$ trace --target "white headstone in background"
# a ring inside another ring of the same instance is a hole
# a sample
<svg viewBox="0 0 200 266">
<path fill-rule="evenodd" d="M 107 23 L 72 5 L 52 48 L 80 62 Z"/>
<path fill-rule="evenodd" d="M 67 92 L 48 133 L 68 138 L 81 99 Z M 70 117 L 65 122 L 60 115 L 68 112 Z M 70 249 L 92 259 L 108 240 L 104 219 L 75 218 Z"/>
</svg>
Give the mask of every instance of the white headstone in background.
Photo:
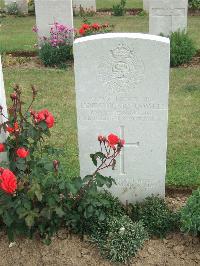
<svg viewBox="0 0 200 266">
<path fill-rule="evenodd" d="M 91 10 L 95 12 L 96 12 L 96 0 L 73 0 L 73 9 L 78 12 L 80 11 L 80 6 L 85 10 L 91 11 L 89 10 Z"/>
<path fill-rule="evenodd" d="M 165 36 L 167 36 L 173 32 L 180 30 L 186 30 L 187 28 L 187 18 L 188 4 L 188 0 L 151 0 L 150 2 L 149 13 L 149 33 L 151 34 L 160 35 L 161 33 Z"/>
<path fill-rule="evenodd" d="M 152 194 L 158 194 L 164 197 L 165 191 L 166 157 L 167 143 L 168 108 L 169 73 L 170 48 L 169 39 L 162 37 L 144 34 L 126 33 L 103 34 L 76 39 L 74 46 L 76 98 L 80 166 L 82 176 L 92 173 L 95 169 L 90 161 L 89 154 L 100 150 L 97 138 L 99 134 L 107 135 L 111 132 L 125 139 L 126 144 L 120 157 L 118 158 L 116 170 L 106 170 L 104 173 L 115 178 L 117 185 L 112 187 L 111 191 L 114 195 L 119 197 L 122 202 L 133 202 L 140 201 Z"/>
<path fill-rule="evenodd" d="M 49 35 L 50 29 L 54 22 L 57 22 L 61 24 L 66 25 L 72 28 L 73 26 L 73 17 L 72 0 L 35 0 L 35 5 L 36 21 L 37 27 L 39 31 L 38 32 L 39 37 L 48 37 Z"/>
<path fill-rule="evenodd" d="M 6 118 L 7 116 L 7 111 L 6 98 L 4 86 L 3 74 L 1 60 L 1 55 L 0 57 L 0 105 L 3 109 L 3 113 Z M 7 136 L 3 129 L 2 131 L 1 129 L 0 134 L 0 143 L 4 143 L 6 139 Z M 2 160 L 5 161 L 7 160 L 7 154 L 5 153 L 0 153 L 0 163 Z M 6 119 L 2 116 L 0 114 L 0 124 L 6 121 Z"/>
<path fill-rule="evenodd" d="M 5 0 L 5 6 L 12 5 L 10 4 L 16 3 L 17 5 L 17 7 L 20 13 L 25 14 L 25 15 L 28 14 L 28 4 L 27 0 Z"/>
<path fill-rule="evenodd" d="M 149 12 L 149 1 L 151 0 L 143 0 L 143 10 L 147 12 Z"/>
</svg>

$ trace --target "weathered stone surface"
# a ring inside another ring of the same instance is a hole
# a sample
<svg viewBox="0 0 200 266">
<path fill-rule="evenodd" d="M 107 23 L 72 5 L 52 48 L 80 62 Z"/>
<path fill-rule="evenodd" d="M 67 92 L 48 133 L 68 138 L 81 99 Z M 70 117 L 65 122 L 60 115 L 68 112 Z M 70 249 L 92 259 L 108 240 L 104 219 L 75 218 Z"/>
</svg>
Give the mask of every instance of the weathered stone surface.
<svg viewBox="0 0 200 266">
<path fill-rule="evenodd" d="M 151 0 L 150 2 L 149 13 L 149 33 L 151 34 L 160 35 L 161 33 L 165 36 L 167 36 L 171 33 L 180 30 L 186 30 L 187 28 L 187 16 L 188 4 L 188 0 Z"/>
<path fill-rule="evenodd" d="M 4 86 L 3 74 L 1 60 L 1 55 L 0 58 L 0 105 L 3 109 L 2 111 L 5 117 L 2 117 L 4 116 L 0 115 L 0 124 L 6 121 L 5 116 L 6 118 L 7 116 L 7 111 L 6 98 Z M 2 131 L 1 129 L 0 134 L 0 143 L 4 143 L 7 137 L 3 129 Z M 7 158 L 7 154 L 5 153 L 0 153 L 0 163 L 3 159 L 4 162 Z"/>
<path fill-rule="evenodd" d="M 123 151 L 118 159 L 116 170 L 107 170 L 103 173 L 109 175 L 116 179 L 117 185 L 111 188 L 111 192 L 120 198 L 122 202 L 130 202 L 141 201 L 147 196 L 153 194 L 165 195 L 165 182 L 166 162 L 168 111 L 169 67 L 169 39 L 161 37 L 144 34 L 124 33 L 103 34 L 76 39 L 74 46 L 76 95 L 79 149 L 81 176 L 92 173 L 94 169 L 92 162 L 90 163 L 89 154 L 99 150 L 97 139 L 98 134 L 106 135 L 112 132 L 120 136 L 125 139 L 126 143 Z"/>
<path fill-rule="evenodd" d="M 44 37 L 42 36 L 48 37 L 51 26 L 56 22 L 57 22 L 64 25 L 68 25 L 69 27 L 73 27 L 73 15 L 72 4 L 72 0 L 41 0 L 35 0 L 36 23 L 37 24 L 38 32 L 39 37 Z"/>
</svg>

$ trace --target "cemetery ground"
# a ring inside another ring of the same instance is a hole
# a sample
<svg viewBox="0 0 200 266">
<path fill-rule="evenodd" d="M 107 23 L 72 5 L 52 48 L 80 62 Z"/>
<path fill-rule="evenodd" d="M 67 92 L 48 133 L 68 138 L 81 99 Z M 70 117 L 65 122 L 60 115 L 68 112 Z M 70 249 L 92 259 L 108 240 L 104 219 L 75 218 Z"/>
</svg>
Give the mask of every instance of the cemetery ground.
<svg viewBox="0 0 200 266">
<path fill-rule="evenodd" d="M 64 156 L 59 159 L 66 166 L 67 176 L 72 177 L 78 175 L 79 171 L 78 155 L 77 134 L 73 65 L 70 61 L 67 70 L 44 68 L 36 57 L 8 57 L 10 52 L 35 52 L 36 36 L 31 30 L 35 22 L 35 17 L 27 17 L 21 18 L 7 17 L 0 20 L 0 53 L 8 53 L 3 55 L 4 65 L 3 71 L 7 97 L 9 106 L 9 97 L 14 83 L 20 84 L 24 93 L 25 103 L 29 98 L 30 84 L 34 84 L 39 90 L 39 97 L 34 105 L 35 109 L 48 108 L 55 116 L 57 122 L 52 131 L 52 137 L 49 142 L 58 147 L 64 147 Z M 200 99 L 200 66 L 198 65 L 183 66 L 176 68 L 171 68 L 169 106 L 168 144 L 166 185 L 173 188 L 166 200 L 172 208 L 179 208 L 184 204 L 190 193 L 190 189 L 200 185 L 200 155 L 199 151 L 200 141 L 199 127 Z M 78 236 L 70 235 L 65 231 L 61 231 L 54 237 L 50 246 L 46 246 L 38 240 L 30 240 L 18 238 L 15 246 L 8 248 L 8 242 L 3 232 L 0 233 L 0 246 L 1 258 L 0 265 L 106 265 L 112 265 L 107 261 L 103 260 L 96 248 L 87 237 L 83 243 Z M 200 245 L 199 238 L 173 233 L 168 235 L 166 239 L 150 239 L 136 257 L 130 261 L 130 265 L 170 265 L 200 265 Z M 148 16 L 126 16 L 121 18 L 101 15 L 90 19 L 91 21 L 106 22 L 115 25 L 114 32 L 148 32 Z M 200 17 L 190 16 L 188 31 L 190 36 L 194 41 L 198 49 L 200 49 Z M 112 6 L 109 0 L 101 0 L 98 8 L 105 8 L 105 1 L 108 7 Z M 82 22 L 80 18 L 75 17 L 75 27 L 79 27 Z M 135 7 L 140 7 L 141 3 L 137 2 Z M 182 190 L 175 190 L 179 186 Z"/>
</svg>

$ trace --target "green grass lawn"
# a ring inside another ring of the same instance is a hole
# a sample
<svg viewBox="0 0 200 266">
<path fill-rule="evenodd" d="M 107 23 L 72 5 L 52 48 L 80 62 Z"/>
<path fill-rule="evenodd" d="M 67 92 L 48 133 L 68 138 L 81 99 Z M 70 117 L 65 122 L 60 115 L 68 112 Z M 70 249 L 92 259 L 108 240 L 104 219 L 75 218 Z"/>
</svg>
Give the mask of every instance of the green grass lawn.
<svg viewBox="0 0 200 266">
<path fill-rule="evenodd" d="M 35 50 L 34 44 L 35 45 L 37 41 L 36 34 L 32 32 L 32 28 L 35 23 L 35 17 L 16 17 L 8 17 L 2 18 L 0 20 L 1 27 L 0 28 L 0 53 L 12 51 L 17 51 L 21 50 L 30 51 Z M 148 33 L 148 16 L 127 16 L 123 17 L 103 16 L 100 17 L 94 17 L 90 18 L 90 22 L 97 22 L 102 23 L 107 22 L 114 25 L 114 32 L 141 32 Z M 198 49 L 200 49 L 200 36 L 199 32 L 200 26 L 200 20 L 198 16 L 193 16 L 188 18 L 188 30 L 189 34 L 194 41 Z M 75 16 L 74 23 L 75 28 L 79 27 L 82 23 L 82 19 Z"/>
<path fill-rule="evenodd" d="M 171 70 L 170 95 L 169 118 L 168 146 L 167 167 L 167 184 L 172 185 L 200 185 L 200 148 L 200 133 L 199 129 L 200 119 L 200 68 L 179 68 Z M 74 88 L 74 74 L 72 68 L 66 71 L 62 70 L 44 69 L 4 69 L 5 82 L 8 96 L 14 83 L 20 83 L 25 93 L 25 98 L 28 99 L 29 85 L 34 83 L 40 90 L 38 100 L 34 107 L 38 109 L 43 108 L 47 108 L 54 113 L 57 121 L 56 125 L 52 130 L 52 136 L 51 143 L 59 147 L 64 147 L 65 155 L 63 159 L 65 162 L 67 174 L 71 176 L 77 175 L 79 171 L 76 126 L 75 95 Z"/>
</svg>

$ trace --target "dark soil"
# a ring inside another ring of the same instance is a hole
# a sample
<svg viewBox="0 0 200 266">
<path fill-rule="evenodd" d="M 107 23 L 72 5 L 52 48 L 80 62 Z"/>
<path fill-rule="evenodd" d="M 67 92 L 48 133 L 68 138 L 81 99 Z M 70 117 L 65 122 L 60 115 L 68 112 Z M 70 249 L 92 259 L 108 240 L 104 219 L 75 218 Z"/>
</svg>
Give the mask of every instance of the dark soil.
<svg viewBox="0 0 200 266">
<path fill-rule="evenodd" d="M 113 265 L 108 261 L 104 260 L 101 256 L 96 246 L 90 242 L 90 240 L 85 237 L 85 241 L 81 241 L 79 237 L 75 235 L 69 235 L 66 230 L 62 230 L 53 238 L 51 246 L 47 246 L 41 243 L 39 239 L 30 240 L 22 238 L 18 238 L 15 244 L 11 245 L 10 247 L 5 233 L 1 233 L 0 238 L 0 253 L 1 255 L 0 266 L 47 266 L 51 265 L 54 266 L 98 266 L 109 266 Z M 136 257 L 131 260 L 129 265 L 134 266 L 195 266 L 200 265 L 200 239 L 179 233 L 172 233 L 167 236 L 166 239 L 152 239 L 146 242 L 143 249 L 139 251 Z M 174 195 L 165 197 L 167 202 L 173 209 L 178 209 L 184 205 L 190 193 L 176 193 L 174 189 Z"/>
</svg>

